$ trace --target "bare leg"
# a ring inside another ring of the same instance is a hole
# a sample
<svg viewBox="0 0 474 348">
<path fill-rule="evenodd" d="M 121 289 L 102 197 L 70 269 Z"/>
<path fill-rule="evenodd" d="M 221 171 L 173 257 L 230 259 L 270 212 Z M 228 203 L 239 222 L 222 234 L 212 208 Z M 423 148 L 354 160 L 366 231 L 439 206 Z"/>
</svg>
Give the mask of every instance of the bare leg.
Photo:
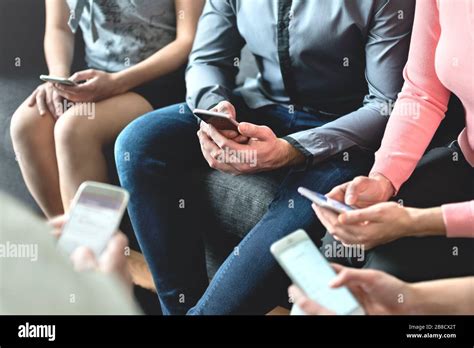
<svg viewBox="0 0 474 348">
<path fill-rule="evenodd" d="M 63 207 L 61 201 L 59 186 L 59 178 L 56 158 L 54 138 L 54 129 L 55 121 L 53 117 L 49 112 L 43 116 L 40 116 L 37 106 L 29 107 L 26 100 L 16 111 L 13 116 L 10 130 L 14 148 L 24 180 L 30 192 L 46 216 L 50 218 L 63 213 Z"/>
<path fill-rule="evenodd" d="M 142 97 L 135 93 L 130 92 L 113 97 L 95 104 L 95 117 L 92 118 L 78 106 L 73 107 L 64 114 L 57 122 L 54 130 L 60 180 L 60 188 L 62 200 L 65 211 L 69 208 L 71 200 L 81 183 L 88 180 L 103 182 L 107 182 L 108 178 L 106 162 L 103 151 L 104 146 L 112 143 L 124 127 L 136 118 L 152 110 L 151 105 Z"/>
</svg>

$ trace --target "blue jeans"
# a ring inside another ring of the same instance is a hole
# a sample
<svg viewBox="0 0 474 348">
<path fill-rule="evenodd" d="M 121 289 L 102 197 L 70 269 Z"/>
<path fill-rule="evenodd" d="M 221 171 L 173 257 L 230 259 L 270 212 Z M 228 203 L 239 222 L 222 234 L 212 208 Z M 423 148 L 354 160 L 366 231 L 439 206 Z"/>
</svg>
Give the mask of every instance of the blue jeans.
<svg viewBox="0 0 474 348">
<path fill-rule="evenodd" d="M 325 232 L 311 208 L 310 202 L 297 194 L 297 187 L 302 186 L 325 193 L 335 186 L 358 175 L 367 174 L 372 163 L 372 155 L 357 148 L 353 148 L 310 169 L 298 171 L 291 169 L 286 170 L 276 197 L 270 205 L 266 214 L 240 243 L 236 252 L 229 256 L 210 283 L 207 276 L 203 238 L 203 226 L 200 216 L 203 208 L 192 194 L 183 189 L 189 181 L 191 170 L 207 165 L 201 153 L 199 141 L 197 137 L 198 123 L 186 104 L 179 104 L 148 113 L 133 122 L 119 135 L 116 143 L 115 154 L 121 185 L 130 192 L 131 198 L 128 209 L 136 236 L 152 273 L 164 314 L 264 314 L 283 301 L 287 303 L 286 289 L 289 284 L 289 280 L 273 258 L 269 250 L 271 243 L 300 228 L 305 229 L 318 244 Z M 329 117 L 299 112 L 289 113 L 287 108 L 282 106 L 269 106 L 254 110 L 249 109 L 240 101 L 236 106 L 239 120 L 268 125 L 280 137 L 302 130 L 321 126 L 333 119 Z"/>
</svg>

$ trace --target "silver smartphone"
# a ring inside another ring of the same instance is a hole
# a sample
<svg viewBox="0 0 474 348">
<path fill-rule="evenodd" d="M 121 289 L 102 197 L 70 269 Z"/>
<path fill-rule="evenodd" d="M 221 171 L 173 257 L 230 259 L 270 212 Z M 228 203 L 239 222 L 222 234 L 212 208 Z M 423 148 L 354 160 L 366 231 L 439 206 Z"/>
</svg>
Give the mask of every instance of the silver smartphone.
<svg viewBox="0 0 474 348">
<path fill-rule="evenodd" d="M 85 246 L 89 248 L 98 256 L 102 253 L 111 237 L 118 229 L 129 200 L 129 195 L 127 191 L 119 187 L 102 183 L 92 182 L 85 182 L 79 188 L 72 203 L 68 220 L 62 230 L 61 236 L 58 242 L 58 246 L 70 255 L 78 246 Z"/>
<path fill-rule="evenodd" d="M 345 204 L 327 197 L 324 195 L 310 190 L 303 187 L 299 187 L 298 191 L 301 195 L 307 198 L 317 205 L 324 208 L 329 209 L 333 211 L 338 213 L 342 213 L 354 210 L 351 206 Z"/>
<path fill-rule="evenodd" d="M 47 82 L 60 84 L 68 86 L 77 86 L 77 83 L 67 78 L 62 77 L 58 77 L 47 75 L 41 75 L 40 78 L 42 81 Z"/>
<path fill-rule="evenodd" d="M 350 291 L 345 287 L 334 289 L 329 286 L 330 281 L 336 277 L 336 273 L 328 262 L 320 252 L 304 230 L 298 230 L 271 245 L 271 252 L 295 285 L 297 285 L 308 297 L 328 309 L 339 315 L 359 315 L 364 314 L 364 311 Z"/>
</svg>

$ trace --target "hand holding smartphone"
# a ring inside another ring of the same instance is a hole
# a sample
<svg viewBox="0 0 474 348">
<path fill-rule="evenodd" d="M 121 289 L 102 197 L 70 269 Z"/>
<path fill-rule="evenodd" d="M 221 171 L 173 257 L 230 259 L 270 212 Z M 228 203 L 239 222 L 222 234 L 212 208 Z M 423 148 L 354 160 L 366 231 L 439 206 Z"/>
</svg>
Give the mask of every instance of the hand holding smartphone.
<svg viewBox="0 0 474 348">
<path fill-rule="evenodd" d="M 69 215 L 69 219 L 65 224 L 58 242 L 58 246 L 70 255 L 78 246 L 84 246 L 90 248 L 97 257 L 102 253 L 111 237 L 116 233 L 126 208 L 129 199 L 129 195 L 127 191 L 121 188 L 106 184 L 91 182 L 85 182 L 79 188 L 74 198 Z"/>
<path fill-rule="evenodd" d="M 328 209 L 340 214 L 346 212 L 354 210 L 355 209 L 345 204 L 327 197 L 324 195 L 310 190 L 303 187 L 299 187 L 298 191 L 301 195 L 307 198 L 320 207 Z"/>
<path fill-rule="evenodd" d="M 336 273 L 328 262 L 320 252 L 304 230 L 299 230 L 271 245 L 271 251 L 278 262 L 293 282 L 297 286 L 310 298 L 329 310 L 339 315 L 357 315 L 364 314 L 364 311 L 350 291 L 346 287 L 342 287 L 334 289 L 329 286 L 330 281 L 336 277 Z"/>
<path fill-rule="evenodd" d="M 199 109 L 195 109 L 193 112 L 195 116 L 206 123 L 210 124 L 218 130 L 230 130 L 238 132 L 238 122 L 231 118 L 228 114 Z"/>
<path fill-rule="evenodd" d="M 77 83 L 73 81 L 68 78 L 51 76 L 49 75 L 42 75 L 41 74 L 40 79 L 45 82 L 55 83 L 68 86 L 77 86 Z"/>
</svg>

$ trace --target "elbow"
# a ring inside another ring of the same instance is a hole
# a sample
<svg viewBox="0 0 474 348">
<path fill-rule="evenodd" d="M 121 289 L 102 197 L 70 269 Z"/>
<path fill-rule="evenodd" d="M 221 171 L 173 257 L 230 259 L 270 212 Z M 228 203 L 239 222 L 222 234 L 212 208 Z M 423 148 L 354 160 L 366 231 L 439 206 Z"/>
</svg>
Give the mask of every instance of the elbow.
<svg viewBox="0 0 474 348">
<path fill-rule="evenodd" d="M 193 46 L 194 40 L 194 35 L 185 35 L 181 36 L 178 36 L 175 41 L 175 42 L 186 55 L 187 56 L 190 54 Z"/>
</svg>

